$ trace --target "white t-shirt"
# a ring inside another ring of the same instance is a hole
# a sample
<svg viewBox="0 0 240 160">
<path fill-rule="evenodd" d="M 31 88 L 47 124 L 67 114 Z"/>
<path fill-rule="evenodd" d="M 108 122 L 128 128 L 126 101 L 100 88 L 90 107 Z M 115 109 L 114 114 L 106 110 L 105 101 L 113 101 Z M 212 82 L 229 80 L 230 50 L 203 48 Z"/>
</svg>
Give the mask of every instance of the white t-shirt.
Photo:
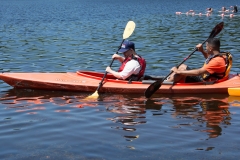
<svg viewBox="0 0 240 160">
<path fill-rule="evenodd" d="M 129 77 L 130 75 L 135 74 L 137 75 L 140 71 L 141 69 L 141 67 L 138 61 L 137 60 L 133 60 L 133 59 L 129 61 L 128 61 L 125 66 L 123 70 L 120 72 L 119 72 L 121 76 L 122 79 L 125 79 Z"/>
</svg>

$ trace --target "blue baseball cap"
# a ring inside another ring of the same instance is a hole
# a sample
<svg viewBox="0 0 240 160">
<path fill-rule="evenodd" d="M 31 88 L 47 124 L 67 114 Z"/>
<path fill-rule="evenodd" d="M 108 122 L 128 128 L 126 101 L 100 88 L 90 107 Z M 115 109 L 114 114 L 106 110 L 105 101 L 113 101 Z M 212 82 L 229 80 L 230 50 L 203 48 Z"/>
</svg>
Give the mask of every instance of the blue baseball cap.
<svg viewBox="0 0 240 160">
<path fill-rule="evenodd" d="M 133 49 L 135 52 L 135 46 L 133 42 L 126 40 L 122 43 L 122 46 L 121 47 L 118 51 L 118 52 L 123 53 L 129 50 L 129 49 Z"/>
</svg>

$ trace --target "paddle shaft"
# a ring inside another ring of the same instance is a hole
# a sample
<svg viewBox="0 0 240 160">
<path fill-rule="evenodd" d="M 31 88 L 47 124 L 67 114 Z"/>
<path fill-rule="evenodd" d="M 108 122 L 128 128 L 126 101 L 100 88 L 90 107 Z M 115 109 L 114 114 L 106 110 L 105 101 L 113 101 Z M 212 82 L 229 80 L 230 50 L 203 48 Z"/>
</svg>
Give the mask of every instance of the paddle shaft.
<svg viewBox="0 0 240 160">
<path fill-rule="evenodd" d="M 103 82 L 108 72 L 105 72 L 105 73 L 100 83 L 99 84 L 99 85 L 96 91 L 98 92 L 98 91 L 101 87 L 103 84 Z M 125 39 L 123 39 L 120 46 L 119 46 L 117 51 L 116 54 L 117 54 L 123 43 Z M 111 63 L 110 63 L 109 67 L 111 67 L 115 59 L 112 59 Z"/>
</svg>

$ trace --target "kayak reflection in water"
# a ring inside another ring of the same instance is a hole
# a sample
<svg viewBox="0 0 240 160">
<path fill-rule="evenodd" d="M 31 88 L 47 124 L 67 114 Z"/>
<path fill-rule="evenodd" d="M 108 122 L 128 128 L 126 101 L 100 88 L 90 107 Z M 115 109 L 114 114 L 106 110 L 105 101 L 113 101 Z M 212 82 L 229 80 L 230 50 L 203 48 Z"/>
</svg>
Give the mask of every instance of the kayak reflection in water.
<svg viewBox="0 0 240 160">
<path fill-rule="evenodd" d="M 195 47 L 202 53 L 206 60 L 204 65 L 200 68 L 196 69 L 190 69 L 187 65 L 183 64 L 179 66 L 179 68 L 174 67 L 170 70 L 174 72 L 168 77 L 167 81 L 172 82 L 180 82 L 191 83 L 196 82 L 211 81 L 213 82 L 220 79 L 227 77 L 230 70 L 231 66 L 228 61 L 230 61 L 225 57 L 224 53 L 220 53 L 220 40 L 216 38 L 211 38 L 207 41 L 206 46 L 206 51 L 203 50 L 203 48 L 202 44 L 199 44 Z M 227 67 L 226 69 L 226 65 L 227 63 Z M 228 55 L 231 53 L 227 54 Z"/>
<path fill-rule="evenodd" d="M 226 100 L 222 100 L 222 101 L 215 99 L 217 100 L 212 100 L 201 102 L 200 104 L 203 110 L 203 121 L 206 121 L 206 130 L 203 130 L 201 131 L 208 132 L 209 138 L 215 138 L 221 135 L 222 133 L 222 129 L 231 124 L 230 122 L 231 118 L 230 115 L 231 115 L 228 109 L 229 107 L 228 103 L 224 102 Z"/>
<path fill-rule="evenodd" d="M 146 62 L 144 58 L 143 58 L 135 52 L 135 45 L 133 42 L 126 40 L 125 40 L 122 45 L 119 51 L 117 52 L 122 53 L 123 53 L 124 57 L 121 56 L 117 54 L 115 54 L 111 57 L 114 59 L 118 59 L 122 64 L 117 72 L 108 67 L 106 69 L 107 72 L 113 74 L 116 78 L 125 80 L 131 80 L 136 81 L 140 79 L 144 74 L 146 66 Z"/>
<path fill-rule="evenodd" d="M 181 127 L 186 126 L 182 121 L 186 122 L 187 120 L 188 127 L 193 127 L 195 132 L 196 131 L 202 132 L 208 134 L 208 138 L 216 138 L 221 135 L 222 135 L 222 132 L 223 128 L 230 127 L 231 123 L 231 113 L 229 112 L 229 108 L 228 99 L 226 98 L 211 98 L 191 97 L 187 97 L 185 98 L 181 97 L 177 97 L 175 98 L 171 98 L 173 102 L 175 111 L 172 115 L 175 118 L 181 121 L 181 123 L 179 123 L 177 127 Z M 195 120 L 197 122 L 192 122 Z"/>
</svg>

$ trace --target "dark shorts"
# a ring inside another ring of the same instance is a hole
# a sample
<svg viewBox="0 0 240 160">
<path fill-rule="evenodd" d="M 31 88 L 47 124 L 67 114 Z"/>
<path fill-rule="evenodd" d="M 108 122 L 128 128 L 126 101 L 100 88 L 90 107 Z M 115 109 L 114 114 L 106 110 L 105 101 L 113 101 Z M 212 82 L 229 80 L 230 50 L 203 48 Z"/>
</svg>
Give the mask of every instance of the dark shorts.
<svg viewBox="0 0 240 160">
<path fill-rule="evenodd" d="M 187 76 L 185 80 L 185 83 L 190 83 L 199 82 L 203 82 L 202 76 Z M 187 66 L 186 70 L 191 70 L 190 67 Z"/>
</svg>

